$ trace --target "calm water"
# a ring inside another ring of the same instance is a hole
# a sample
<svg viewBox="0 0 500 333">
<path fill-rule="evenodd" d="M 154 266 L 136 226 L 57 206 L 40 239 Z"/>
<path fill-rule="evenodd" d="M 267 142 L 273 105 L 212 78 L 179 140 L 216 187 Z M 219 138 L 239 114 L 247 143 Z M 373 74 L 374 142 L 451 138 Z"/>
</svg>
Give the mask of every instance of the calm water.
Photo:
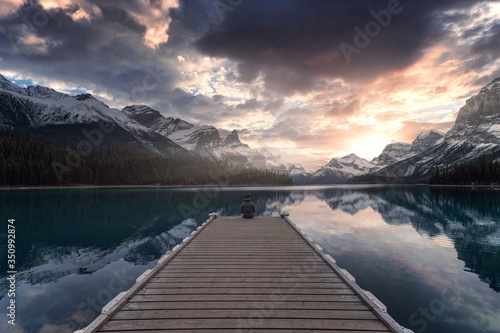
<svg viewBox="0 0 500 333">
<path fill-rule="evenodd" d="M 85 326 L 97 316 L 101 308 L 118 293 L 131 287 L 140 274 L 155 265 L 157 259 L 187 236 L 213 212 L 226 216 L 237 215 L 244 194 L 251 193 L 258 215 L 276 215 L 283 210 L 288 211 L 292 220 L 355 277 L 362 288 L 369 290 L 387 305 L 389 313 L 400 323 L 416 332 L 451 332 L 455 333 L 500 332 L 500 191 L 433 189 L 425 187 L 297 187 L 275 188 L 86 190 L 0 191 L 0 217 L 2 222 L 0 258 L 1 269 L 0 332 L 15 332 L 7 323 L 5 312 L 8 304 L 6 275 L 7 219 L 14 217 L 17 237 L 16 332 L 69 332 Z"/>
</svg>

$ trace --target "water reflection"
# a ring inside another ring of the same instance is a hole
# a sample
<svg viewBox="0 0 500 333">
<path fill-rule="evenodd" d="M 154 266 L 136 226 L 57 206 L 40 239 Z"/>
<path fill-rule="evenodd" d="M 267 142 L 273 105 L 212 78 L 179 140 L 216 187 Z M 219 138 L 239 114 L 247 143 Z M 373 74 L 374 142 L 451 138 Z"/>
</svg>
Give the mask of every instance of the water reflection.
<svg viewBox="0 0 500 333">
<path fill-rule="evenodd" d="M 488 191 L 373 186 L 369 187 L 355 187 L 183 189 L 21 191 L 0 192 L 0 212 L 2 221 L 15 217 L 17 223 L 18 297 L 23 314 L 18 324 L 26 332 L 38 332 L 45 329 L 68 331 L 84 326 L 94 318 L 104 304 L 122 290 L 128 289 L 145 269 L 154 266 L 156 260 L 187 236 L 213 212 L 228 216 L 238 215 L 243 195 L 250 193 L 260 216 L 276 215 L 283 210 L 289 211 L 293 220 L 356 277 L 362 287 L 371 291 L 387 305 L 391 314 L 400 322 L 416 331 L 437 332 L 499 332 L 500 325 L 498 317 L 500 282 L 500 192 Z M 6 304 L 6 280 L 2 275 L 0 307 Z M 431 320 L 420 313 L 420 309 L 430 308 Z M 442 300 L 442 292 L 455 300 L 448 304 Z M 6 262 L 2 256 L 0 263 L 4 275 Z"/>
</svg>

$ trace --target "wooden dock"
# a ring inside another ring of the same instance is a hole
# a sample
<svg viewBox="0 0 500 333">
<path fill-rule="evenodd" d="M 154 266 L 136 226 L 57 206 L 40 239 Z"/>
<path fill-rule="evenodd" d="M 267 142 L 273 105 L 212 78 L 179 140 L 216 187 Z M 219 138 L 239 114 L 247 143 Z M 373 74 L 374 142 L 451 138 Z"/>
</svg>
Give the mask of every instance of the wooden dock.
<svg viewBox="0 0 500 333">
<path fill-rule="evenodd" d="M 123 293 L 109 304 L 98 318 L 82 331 L 91 332 L 239 332 L 410 332 L 398 325 L 372 297 L 361 290 L 352 277 L 337 266 L 332 258 L 325 254 L 304 235 L 285 217 L 258 217 L 248 220 L 242 218 L 213 216 L 167 257 L 163 258 L 152 271 L 127 292 Z"/>
</svg>

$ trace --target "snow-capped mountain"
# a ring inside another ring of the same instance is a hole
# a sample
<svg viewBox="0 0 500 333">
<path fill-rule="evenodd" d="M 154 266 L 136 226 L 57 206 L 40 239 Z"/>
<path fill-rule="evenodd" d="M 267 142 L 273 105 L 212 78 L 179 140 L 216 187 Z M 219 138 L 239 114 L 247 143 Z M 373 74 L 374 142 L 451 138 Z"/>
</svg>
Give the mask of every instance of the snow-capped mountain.
<svg viewBox="0 0 500 333">
<path fill-rule="evenodd" d="M 380 155 L 371 160 L 370 162 L 353 154 L 344 157 L 340 159 L 333 159 L 325 166 L 312 173 L 302 172 L 298 174 L 291 174 L 293 181 L 297 184 L 342 184 L 352 177 L 365 175 L 373 173 L 393 164 L 419 154 L 419 152 L 425 152 L 441 141 L 445 134 L 438 131 L 433 130 L 431 131 L 423 132 L 410 144 L 401 142 L 391 143 L 386 146 Z"/>
<path fill-rule="evenodd" d="M 445 134 L 435 130 L 423 132 L 410 144 L 402 143 L 394 143 L 387 145 L 382 153 L 371 161 L 372 167 L 368 172 L 360 172 L 361 167 L 350 182 L 394 181 L 396 179 L 406 179 L 403 181 L 425 181 L 436 168 L 443 168 L 447 165 L 452 166 L 458 163 L 474 161 L 483 154 L 489 159 L 495 160 L 500 159 L 500 78 L 496 78 L 476 95 L 467 100 L 465 105 L 459 111 L 454 127 Z M 333 159 L 328 165 L 311 174 L 302 174 L 300 180 L 302 184 L 329 184 L 341 182 L 345 165 L 333 163 Z"/>
<path fill-rule="evenodd" d="M 40 86 L 24 88 L 19 87 L 0 75 L 0 127 L 31 132 L 39 136 L 56 142 L 77 146 L 83 141 L 88 140 L 97 147 L 117 145 L 168 156 L 187 158 L 205 158 L 212 161 L 220 161 L 251 167 L 276 169 L 274 164 L 285 164 L 280 158 L 269 153 L 265 156 L 258 149 L 253 149 L 241 142 L 235 130 L 223 139 L 215 126 L 196 126 L 179 118 L 165 117 L 158 111 L 144 105 L 132 105 L 119 110 L 110 107 L 87 93 L 74 96 L 58 92 L 52 89 Z M 101 128 L 113 130 L 103 132 Z M 267 163 L 266 157 L 273 162 Z"/>
<path fill-rule="evenodd" d="M 354 154 L 350 154 L 341 158 L 333 158 L 327 165 L 308 175 L 307 174 L 297 175 L 292 175 L 292 179 L 298 184 L 344 184 L 346 180 L 354 176 L 366 174 L 376 166 L 365 159 L 361 158 Z M 302 175 L 302 179 L 298 178 Z"/>
<path fill-rule="evenodd" d="M 384 149 L 382 153 L 371 161 L 371 163 L 376 165 L 376 168 L 370 171 L 373 172 L 379 170 L 387 166 L 402 160 L 424 153 L 436 145 L 442 142 L 444 134 L 436 130 L 431 130 L 420 133 L 415 140 L 411 144 L 399 142 L 388 144 Z"/>
<path fill-rule="evenodd" d="M 294 170 L 304 171 L 303 167 L 283 162 L 279 155 L 274 155 L 270 152 L 266 150 L 251 149 L 247 144 L 241 142 L 238 134 L 235 129 L 223 139 L 216 127 L 207 125 L 197 126 L 178 118 L 165 117 L 159 112 L 147 106 L 141 105 L 134 105 L 123 108 L 123 112 L 136 121 L 149 129 L 170 139 L 174 142 L 192 153 L 212 161 L 224 161 L 230 163 L 237 164 L 249 167 L 254 167 L 262 169 L 266 168 L 275 171 L 279 171 L 283 173 L 288 173 Z"/>
<path fill-rule="evenodd" d="M 500 78 L 497 78 L 485 87 L 476 95 L 467 100 L 465 105 L 460 109 L 454 127 L 441 138 L 435 135 L 432 141 L 436 139 L 435 144 L 428 150 L 415 156 L 411 156 L 386 167 L 375 173 L 382 176 L 397 177 L 418 177 L 427 175 L 437 168 L 442 168 L 447 165 L 452 166 L 457 163 L 472 161 L 484 154 L 488 158 L 494 160 L 500 158 Z M 422 141 L 426 140 L 425 135 Z M 431 132 L 428 136 L 433 135 Z"/>
<path fill-rule="evenodd" d="M 213 126 L 204 125 L 200 126 L 196 126 L 178 118 L 165 117 L 158 111 L 144 105 L 134 105 L 123 108 L 123 112 L 136 121 L 151 130 L 168 138 L 180 146 L 197 155 L 212 161 L 225 161 L 230 163 L 261 168 L 266 168 L 265 157 L 256 150 L 252 149 L 247 145 L 241 142 L 236 130 L 230 133 L 226 138 L 222 139 L 218 130 Z"/>
<path fill-rule="evenodd" d="M 411 144 L 401 142 L 392 143 L 387 145 L 379 156 L 375 157 L 371 162 L 372 164 L 376 165 L 377 168 L 381 168 L 398 161 L 405 157 L 408 153 L 411 147 Z"/>
<path fill-rule="evenodd" d="M 287 173 L 293 176 L 307 172 L 300 164 L 296 164 L 288 162 L 284 162 L 280 154 L 275 155 L 267 149 L 263 148 L 258 151 L 266 158 L 266 168 L 270 170 L 277 171 L 281 174 Z"/>
<path fill-rule="evenodd" d="M 417 137 L 412 143 L 408 151 L 407 155 L 402 157 L 407 158 L 413 156 L 415 156 L 427 151 L 436 145 L 442 143 L 445 134 L 439 131 L 435 130 L 431 130 L 420 133 Z"/>
<path fill-rule="evenodd" d="M 309 174 L 300 165 L 284 162 L 279 154 L 274 154 L 265 149 L 253 149 L 241 141 L 236 130 L 223 138 L 215 126 L 195 125 L 179 118 L 165 117 L 158 111 L 143 105 L 132 105 L 119 110 L 110 107 L 89 94 L 69 95 L 41 86 L 21 88 L 0 75 L 0 127 L 30 132 L 49 140 L 75 146 L 89 140 L 96 148 L 117 145 L 168 156 L 187 158 L 200 157 L 213 161 L 221 161 L 250 167 L 265 168 L 283 173 L 289 173 L 296 184 L 328 184 L 345 183 L 348 178 L 363 175 L 396 178 L 423 179 L 436 169 L 462 162 L 472 161 L 484 154 L 489 159 L 500 159 L 500 78 L 494 80 L 466 102 L 459 112 L 454 127 L 445 134 L 434 130 L 423 132 L 410 144 L 397 142 L 387 145 L 382 153 L 370 162 L 353 154 L 337 159 L 333 159 L 325 166 Z"/>
<path fill-rule="evenodd" d="M 28 131 L 47 139 L 77 146 L 81 142 L 88 140 L 96 147 L 103 147 L 111 145 L 120 145 L 143 151 L 147 151 L 167 156 L 187 157 L 191 155 L 184 149 L 167 138 L 156 133 L 143 126 L 120 111 L 109 107 L 89 94 L 82 94 L 74 96 L 63 94 L 49 88 L 39 86 L 35 87 L 21 88 L 11 83 L 4 77 L 0 75 L 0 127 Z"/>
<path fill-rule="evenodd" d="M 177 131 L 191 129 L 194 125 L 178 118 L 164 117 L 160 112 L 145 105 L 133 105 L 123 108 L 122 112 L 139 123 L 155 132 L 164 136 L 168 136 Z"/>
</svg>

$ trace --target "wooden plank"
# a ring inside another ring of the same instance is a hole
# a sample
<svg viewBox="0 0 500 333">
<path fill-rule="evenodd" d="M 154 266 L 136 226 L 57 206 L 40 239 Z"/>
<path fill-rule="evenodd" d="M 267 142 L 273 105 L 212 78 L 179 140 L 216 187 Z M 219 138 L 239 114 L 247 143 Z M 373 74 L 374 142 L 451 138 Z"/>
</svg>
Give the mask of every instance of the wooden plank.
<svg viewBox="0 0 500 333">
<path fill-rule="evenodd" d="M 318 263 L 322 263 L 321 261 L 313 260 L 309 260 L 295 261 L 277 261 L 255 260 L 222 260 L 214 261 L 216 260 L 206 261 L 192 261 L 188 260 L 182 261 L 172 261 L 169 265 L 169 267 L 177 267 L 192 266 L 201 268 L 206 266 L 210 267 L 217 266 L 254 267 L 252 266 L 261 267 L 269 266 L 280 267 L 293 267 L 305 265 L 306 263 L 309 264 L 314 265 L 314 262 Z"/>
<path fill-rule="evenodd" d="M 345 283 L 341 282 L 334 283 L 330 282 L 308 282 L 304 281 L 292 282 L 249 282 L 251 281 L 243 282 L 194 282 L 191 281 L 187 282 L 172 283 L 156 282 L 149 282 L 145 287 L 145 289 L 161 289 L 166 288 L 172 289 L 195 288 L 225 288 L 229 289 L 236 288 L 246 289 L 251 288 L 265 288 L 284 289 L 282 288 L 291 289 L 297 288 L 308 289 L 323 289 L 327 288 L 332 289 L 345 289 Z"/>
<path fill-rule="evenodd" d="M 360 302 L 335 302 L 331 301 L 327 302 L 311 301 L 307 302 L 287 301 L 200 301 L 190 301 L 186 302 L 178 301 L 154 301 L 148 300 L 144 302 L 136 301 L 131 301 L 124 306 L 121 310 L 163 310 L 186 309 L 197 309 L 201 310 L 212 309 L 256 309 L 260 310 L 273 309 L 301 309 L 342 310 L 368 310 L 367 306 Z"/>
<path fill-rule="evenodd" d="M 229 268 L 197 267 L 199 268 L 193 267 L 188 268 L 184 267 L 172 267 L 167 269 L 170 272 L 181 272 L 193 274 L 192 276 L 197 273 L 203 274 L 210 273 L 231 273 L 235 272 L 244 273 L 255 273 L 259 272 L 266 273 L 283 273 L 283 270 L 281 270 L 277 267 L 262 268 L 256 267 L 249 267 Z M 307 272 L 300 269 L 300 265 L 296 267 L 291 267 L 286 269 L 287 273 L 291 273 L 300 274 L 304 271 L 303 276 L 307 276 Z M 313 271 L 316 273 L 327 273 L 329 272 L 327 268 L 323 268 Z"/>
<path fill-rule="evenodd" d="M 246 294 L 287 295 L 291 294 L 296 295 L 336 295 L 340 294 L 345 295 L 349 295 L 354 294 L 352 290 L 348 288 L 344 284 L 344 288 L 319 288 L 315 289 L 307 288 L 280 289 L 274 288 L 165 288 L 144 288 L 137 294 L 149 295 L 153 294 L 164 295 L 173 295 L 171 294 L 179 295 L 202 294 L 238 294 L 242 295 Z"/>
<path fill-rule="evenodd" d="M 296 302 L 354 302 L 361 303 L 360 299 L 355 294 L 347 295 L 297 295 L 259 294 L 199 294 L 177 295 L 153 295 L 137 294 L 130 300 L 136 302 L 174 301 L 181 301 L 185 302 L 190 301 L 196 302 L 203 301 L 238 301 L 243 302 L 266 301 L 281 302 L 285 301 Z"/>
<path fill-rule="evenodd" d="M 273 249 L 262 248 L 255 250 L 235 249 L 226 252 L 221 250 L 209 250 L 207 249 L 203 251 L 184 251 L 178 256 L 187 258 L 194 257 L 219 257 L 223 256 L 232 257 L 247 257 L 256 256 L 280 258 L 287 257 L 307 257 L 312 258 L 316 257 L 314 253 L 306 251 L 297 251 L 291 250 Z"/>
<path fill-rule="evenodd" d="M 183 302 L 226 301 L 255 302 L 265 302 L 269 301 L 278 302 L 340 302 L 353 303 L 351 302 L 361 303 L 360 299 L 355 295 L 272 295 L 260 294 L 256 295 L 250 294 L 214 294 L 170 295 L 139 295 L 134 296 L 130 301 L 137 302 L 161 302 L 165 301 L 174 302 Z"/>
<path fill-rule="evenodd" d="M 323 261 L 310 255 L 303 256 L 299 257 L 295 256 L 271 256 L 249 255 L 242 255 L 230 254 L 232 255 L 221 256 L 207 255 L 205 256 L 201 255 L 195 256 L 179 256 L 172 260 L 172 263 L 197 263 L 201 264 L 213 262 L 221 262 L 219 261 L 228 262 L 244 263 L 259 262 L 266 262 L 283 263 L 284 258 L 288 259 L 286 262 L 298 263 L 307 262 L 321 262 Z"/>
<path fill-rule="evenodd" d="M 379 330 L 375 331 L 370 331 L 362 330 L 364 331 L 352 330 L 326 330 L 322 329 L 318 330 L 314 329 L 287 329 L 286 331 L 282 330 L 277 331 L 276 329 L 261 329 L 257 328 L 245 329 L 240 328 L 234 329 L 217 329 L 217 333 L 240 333 L 244 332 L 261 333 L 274 333 L 278 332 L 295 333 L 323 333 L 327 331 L 337 333 L 358 333 L 381 332 L 392 332 L 388 330 L 382 331 Z M 132 330 L 134 331 L 126 330 L 114 331 L 112 332 L 129 333 L 165 333 L 172 332 L 172 329 L 154 329 L 150 330 Z M 175 329 L 175 333 L 198 333 L 206 331 L 202 329 Z"/>
<path fill-rule="evenodd" d="M 305 279 L 309 278 L 332 277 L 339 277 L 335 273 L 331 271 L 323 272 L 315 272 L 317 273 L 308 272 L 298 273 L 294 271 L 280 272 L 228 272 L 224 273 L 218 272 L 205 272 L 202 274 L 193 274 L 188 272 L 184 272 L 164 270 L 158 273 L 155 277 L 166 277 L 189 278 L 195 278 L 202 277 L 206 278 L 215 277 L 225 278 L 236 277 L 249 277 L 247 278 L 258 277 L 289 278 L 294 278 Z"/>
<path fill-rule="evenodd" d="M 350 330 L 387 331 L 387 327 L 379 320 L 347 320 L 343 319 L 339 320 L 333 319 L 286 319 L 262 318 L 251 316 L 244 318 L 226 318 L 186 319 L 128 320 L 109 320 L 100 331 L 138 330 L 157 329 L 169 329 L 173 330 L 184 329 L 204 329 L 208 330 L 231 329 L 236 329 L 245 327 L 252 328 L 258 327 L 268 329 L 282 330 L 289 329 L 324 329 L 333 330 L 337 329 Z"/>
<path fill-rule="evenodd" d="M 198 309 L 182 309 L 184 310 L 173 309 L 168 311 L 162 310 L 156 310 L 137 309 L 139 310 L 119 311 L 113 318 L 113 320 L 161 319 L 181 319 L 232 318 L 243 318 L 248 317 L 249 313 L 248 309 L 205 309 L 201 311 Z M 373 312 L 366 310 L 356 311 L 348 310 L 300 309 L 267 309 L 263 310 L 257 309 L 252 309 L 258 316 L 262 318 L 287 319 L 338 319 L 357 320 L 378 319 Z"/>
<path fill-rule="evenodd" d="M 200 282 L 238 282 L 242 283 L 247 282 L 286 282 L 290 283 L 302 281 L 309 282 L 343 282 L 341 278 L 335 277 L 308 277 L 307 279 L 301 278 L 297 276 L 287 277 L 260 277 L 262 276 L 254 277 L 242 276 L 224 277 L 219 275 L 212 277 L 189 277 L 189 282 L 195 283 Z M 156 277 L 152 278 L 150 282 L 177 283 L 182 282 L 186 282 L 186 277 L 164 277 L 156 275 Z"/>
<path fill-rule="evenodd" d="M 279 270 L 279 269 L 286 270 L 291 270 L 299 268 L 305 266 L 300 263 L 268 263 L 264 262 L 258 263 L 259 262 L 250 263 L 220 262 L 218 263 L 199 264 L 183 263 L 172 263 L 168 269 L 200 269 L 204 270 L 209 269 L 258 269 L 268 270 L 270 269 Z M 320 270 L 327 270 L 327 267 L 321 267 Z"/>
</svg>

